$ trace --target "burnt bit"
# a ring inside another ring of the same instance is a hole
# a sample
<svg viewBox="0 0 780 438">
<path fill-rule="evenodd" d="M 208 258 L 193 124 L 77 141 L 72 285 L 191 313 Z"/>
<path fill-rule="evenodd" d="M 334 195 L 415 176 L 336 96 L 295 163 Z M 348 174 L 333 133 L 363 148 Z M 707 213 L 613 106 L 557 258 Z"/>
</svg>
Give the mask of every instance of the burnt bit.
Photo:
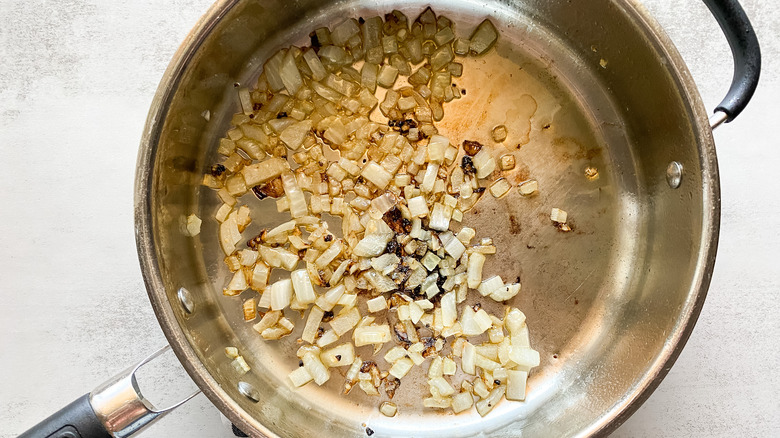
<svg viewBox="0 0 780 438">
<path fill-rule="evenodd" d="M 325 331 L 323 327 L 319 326 L 315 335 L 315 339 L 317 339 L 321 338 Z"/>
<path fill-rule="evenodd" d="M 558 231 L 563 232 L 570 232 L 574 230 L 574 228 L 571 224 L 555 222 L 555 226 Z"/>
<path fill-rule="evenodd" d="M 210 170 L 210 174 L 215 177 L 219 177 L 224 174 L 226 170 L 225 166 L 221 164 L 216 164 L 212 166 Z"/>
<path fill-rule="evenodd" d="M 550 129 L 551 125 L 551 124 L 548 123 L 546 124 L 541 128 L 545 130 Z"/>
<path fill-rule="evenodd" d="M 477 303 L 472 306 L 472 309 L 476 312 L 480 310 L 482 308 L 481 303 Z"/>
<path fill-rule="evenodd" d="M 315 49 L 319 49 L 321 46 L 321 44 L 315 31 L 312 31 L 309 35 L 310 39 L 311 47 Z"/>
<path fill-rule="evenodd" d="M 235 87 L 233 88 L 239 88 L 241 84 L 238 82 L 234 82 L 233 86 Z"/>
<path fill-rule="evenodd" d="M 468 175 L 472 175 L 476 174 L 476 169 L 470 156 L 463 156 L 461 162 L 461 167 L 464 173 Z"/>
<path fill-rule="evenodd" d="M 410 129 L 415 128 L 418 126 L 416 121 L 412 119 L 407 119 L 399 123 L 398 128 L 399 126 L 399 132 L 403 135 L 405 135 L 409 133 Z"/>
<path fill-rule="evenodd" d="M 341 361 L 342 356 L 341 355 L 337 355 L 335 356 L 336 360 Z"/>
<path fill-rule="evenodd" d="M 411 222 L 403 218 L 401 211 L 397 207 L 393 207 L 383 215 L 383 220 L 395 233 L 402 234 L 409 233 L 411 230 Z"/>
<path fill-rule="evenodd" d="M 520 278 L 518 275 L 516 278 L 516 282 L 515 280 L 516 283 L 520 283 Z"/>
<path fill-rule="evenodd" d="M 399 18 L 393 13 L 386 13 L 384 17 L 385 23 L 390 24 L 394 26 L 401 24 L 401 22 Z"/>
<path fill-rule="evenodd" d="M 401 294 L 395 293 L 389 299 L 391 308 L 397 307 L 401 305 L 407 304 L 408 302 Z"/>
<path fill-rule="evenodd" d="M 253 195 L 254 194 L 258 199 L 262 200 L 268 197 L 263 191 L 261 186 L 256 186 L 252 188 Z"/>
<path fill-rule="evenodd" d="M 305 256 L 306 252 L 306 249 L 302 249 L 298 251 L 297 254 L 300 260 L 303 260 Z"/>
<path fill-rule="evenodd" d="M 360 371 L 361 372 L 366 373 L 370 373 L 369 372 L 378 365 L 373 361 L 365 361 L 361 364 Z"/>
<path fill-rule="evenodd" d="M 509 215 L 509 233 L 513 235 L 518 235 L 521 231 L 521 227 L 519 223 L 514 215 Z"/>
<path fill-rule="evenodd" d="M 474 156 L 482 149 L 483 145 L 476 141 L 464 140 L 463 143 L 463 148 L 466 154 L 470 156 Z"/>
<path fill-rule="evenodd" d="M 461 93 L 462 95 L 466 95 L 466 89 L 461 89 Z"/>
<path fill-rule="evenodd" d="M 301 367 L 305 366 L 304 365 L 303 361 L 301 360 L 299 360 L 298 366 Z"/>
<path fill-rule="evenodd" d="M 579 304 L 579 300 L 575 298 L 574 300 L 574 304 L 577 305 Z"/>
<path fill-rule="evenodd" d="M 398 340 L 398 341 L 402 343 L 407 348 L 412 344 L 406 331 L 404 324 L 399 322 L 394 325 L 393 329 Z"/>
<path fill-rule="evenodd" d="M 374 432 L 370 427 L 366 427 L 365 431 L 367 436 L 371 436 L 375 433 Z"/>
<path fill-rule="evenodd" d="M 401 247 L 398 243 L 396 239 L 391 239 L 388 243 L 385 249 L 385 253 L 394 254 L 395 254 L 400 257 L 402 256 L 401 252 L 402 248 Z"/>
<path fill-rule="evenodd" d="M 361 25 L 365 23 L 365 19 L 363 17 L 359 17 L 358 21 Z"/>
<path fill-rule="evenodd" d="M 323 239 L 326 242 L 331 242 L 333 239 L 333 235 L 329 234 L 328 234 L 324 236 Z"/>
<path fill-rule="evenodd" d="M 397 378 L 393 377 L 392 378 L 388 378 L 384 381 L 385 391 L 387 395 L 392 400 L 396 391 L 400 385 L 401 381 Z"/>
<path fill-rule="evenodd" d="M 265 238 L 265 236 L 268 230 L 267 229 L 263 229 L 258 235 L 253 238 L 248 240 L 246 243 L 249 248 L 256 250 L 261 245 Z"/>
<path fill-rule="evenodd" d="M 427 347 L 421 354 L 424 358 L 428 358 L 429 357 L 434 356 L 438 353 L 437 352 L 434 345 L 433 346 Z"/>
<path fill-rule="evenodd" d="M 254 104 L 253 102 L 253 109 L 254 111 L 258 111 L 263 108 L 263 104 L 259 102 L 255 102 Z"/>
<path fill-rule="evenodd" d="M 486 188 L 484 187 L 480 187 L 473 189 L 473 192 L 479 194 L 481 194 L 485 192 Z"/>
<path fill-rule="evenodd" d="M 405 290 L 405 283 L 408 279 L 410 275 L 408 267 L 404 269 L 399 263 L 399 267 L 397 269 L 390 273 L 390 277 L 396 285 L 398 290 Z"/>
<path fill-rule="evenodd" d="M 252 191 L 258 199 L 264 199 L 267 197 L 276 198 L 281 197 L 284 193 L 284 189 L 281 177 L 278 177 L 261 186 L 260 185 L 252 187 Z"/>
<path fill-rule="evenodd" d="M 331 311 L 325 311 L 322 320 L 324 322 L 330 322 L 334 317 L 334 313 Z"/>
<path fill-rule="evenodd" d="M 418 298 L 424 298 L 425 296 L 424 292 L 422 291 L 421 286 L 418 285 L 418 286 L 413 289 L 409 290 L 410 289 L 405 289 L 405 292 L 413 297 Z M 422 257 L 420 256 L 418 257 L 415 253 L 414 258 L 419 261 Z"/>
<path fill-rule="evenodd" d="M 498 379 L 495 379 L 493 383 L 496 385 L 500 385 L 501 383 L 502 382 Z"/>
<path fill-rule="evenodd" d="M 288 116 L 286 112 L 279 112 L 281 113 L 277 114 L 276 119 L 279 119 L 288 117 Z"/>
</svg>

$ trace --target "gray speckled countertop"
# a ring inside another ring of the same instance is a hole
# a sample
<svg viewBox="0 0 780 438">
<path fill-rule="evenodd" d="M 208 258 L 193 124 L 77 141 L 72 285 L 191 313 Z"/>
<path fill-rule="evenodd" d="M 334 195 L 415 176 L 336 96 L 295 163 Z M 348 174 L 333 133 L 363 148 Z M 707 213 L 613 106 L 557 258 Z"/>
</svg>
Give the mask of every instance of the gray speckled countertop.
<svg viewBox="0 0 780 438">
<path fill-rule="evenodd" d="M 210 0 L 142 0 L 127 2 L 92 0 L 0 0 L 0 200 L 0 276 L 4 284 L 0 299 L 0 437 L 9 438 L 165 343 L 145 294 L 135 252 L 132 211 L 133 181 L 137 148 L 149 104 L 167 63 L 195 21 L 207 9 Z M 614 435 L 621 437 L 761 437 L 780 436 L 780 255 L 780 142 L 777 132 L 780 95 L 780 5 L 771 1 L 747 0 L 743 2 L 760 36 L 764 58 L 763 78 L 753 102 L 737 121 L 716 131 L 722 183 L 723 216 L 718 258 L 709 294 L 697 326 L 675 366 L 648 401 Z M 732 76 L 729 48 L 702 2 L 686 0 L 651 0 L 646 5 L 664 26 L 688 63 L 708 108 L 715 107 Z M 151 428 L 144 437 L 233 437 L 216 410 L 202 394 Z"/>
</svg>

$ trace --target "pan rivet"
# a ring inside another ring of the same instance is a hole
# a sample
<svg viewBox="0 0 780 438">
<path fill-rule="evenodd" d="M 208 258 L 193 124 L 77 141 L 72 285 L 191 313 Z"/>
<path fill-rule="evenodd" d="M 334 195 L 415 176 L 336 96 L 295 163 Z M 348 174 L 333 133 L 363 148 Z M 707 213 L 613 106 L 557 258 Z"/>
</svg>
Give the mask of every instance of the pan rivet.
<svg viewBox="0 0 780 438">
<path fill-rule="evenodd" d="M 255 403 L 259 402 L 260 396 L 254 386 L 249 383 L 242 381 L 240 381 L 237 386 L 240 393 L 246 397 L 251 401 Z"/>
<path fill-rule="evenodd" d="M 679 187 L 681 183 L 683 174 L 683 168 L 682 164 L 676 161 L 672 161 L 667 168 L 666 175 L 667 183 L 673 190 Z"/>
<path fill-rule="evenodd" d="M 192 299 L 191 294 L 186 288 L 182 287 L 177 291 L 177 296 L 181 304 L 184 311 L 188 314 L 192 314 L 194 311 L 194 303 Z"/>
</svg>

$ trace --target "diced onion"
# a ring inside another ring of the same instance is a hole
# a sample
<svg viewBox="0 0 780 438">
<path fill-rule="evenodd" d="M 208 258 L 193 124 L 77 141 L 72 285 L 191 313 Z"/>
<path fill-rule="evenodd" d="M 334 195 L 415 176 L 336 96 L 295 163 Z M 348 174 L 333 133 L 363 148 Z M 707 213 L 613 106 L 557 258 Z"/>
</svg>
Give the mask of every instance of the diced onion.
<svg viewBox="0 0 780 438">
<path fill-rule="evenodd" d="M 475 361 L 476 355 L 476 351 L 473 344 L 466 342 L 464 342 L 461 358 L 461 367 L 463 372 L 474 375 L 476 374 Z"/>
<path fill-rule="evenodd" d="M 476 28 L 470 39 L 469 49 L 473 54 L 480 55 L 484 53 L 492 47 L 498 37 L 497 31 L 491 21 L 486 19 Z"/>
<path fill-rule="evenodd" d="M 353 343 L 345 343 L 324 351 L 320 354 L 320 358 L 326 367 L 335 367 L 348 366 L 352 364 L 355 358 L 355 353 Z"/>
<path fill-rule="evenodd" d="M 506 398 L 509 400 L 524 401 L 526 396 L 527 375 L 529 374 L 525 371 L 517 370 L 507 370 L 507 379 Z"/>
<path fill-rule="evenodd" d="M 539 352 L 528 347 L 517 347 L 519 348 L 512 347 L 509 354 L 510 359 L 517 364 L 518 368 L 527 371 L 534 367 L 540 366 L 540 357 Z"/>
<path fill-rule="evenodd" d="M 480 284 L 478 288 L 479 293 L 483 296 L 487 296 L 489 295 L 498 289 L 504 286 L 504 284 L 500 276 L 493 276 L 489 278 L 484 280 Z"/>
<path fill-rule="evenodd" d="M 390 329 L 388 325 L 369 325 L 371 326 L 358 327 L 354 329 L 355 346 L 358 347 L 373 344 L 382 344 L 390 341 L 391 339 Z"/>
<path fill-rule="evenodd" d="M 479 414 L 484 417 L 486 415 L 495 407 L 504 395 L 506 388 L 503 386 L 498 386 L 491 391 L 487 397 L 481 400 L 476 403 L 476 408 Z"/>
<path fill-rule="evenodd" d="M 510 184 L 505 178 L 500 178 L 493 183 L 489 188 L 490 192 L 495 198 L 499 198 L 503 197 L 507 193 L 508 193 L 511 188 Z"/>
<path fill-rule="evenodd" d="M 306 370 L 310 374 L 317 385 L 322 385 L 330 379 L 330 374 L 328 370 L 318 357 L 314 353 L 310 352 L 304 355 L 302 359 Z"/>
<path fill-rule="evenodd" d="M 383 402 L 380 406 L 379 411 L 384 415 L 388 417 L 393 417 L 396 415 L 397 411 L 397 407 L 394 403 L 390 402 Z"/>
<path fill-rule="evenodd" d="M 309 373 L 305 367 L 298 367 L 289 374 L 287 374 L 294 387 L 300 387 L 308 383 L 314 379 Z"/>
<path fill-rule="evenodd" d="M 538 191 L 538 182 L 535 180 L 530 180 L 519 184 L 518 189 L 521 195 L 526 196 L 530 195 Z"/>
<path fill-rule="evenodd" d="M 477 178 L 485 178 L 491 174 L 495 170 L 496 166 L 496 161 L 487 148 L 482 148 L 473 158 L 473 162 L 476 169 L 476 174 Z"/>
<path fill-rule="evenodd" d="M 292 297 L 292 284 L 290 279 L 282 279 L 271 285 L 270 291 L 271 295 L 271 310 L 282 310 L 290 305 Z"/>
<path fill-rule="evenodd" d="M 280 176 L 281 174 L 289 169 L 289 164 L 284 160 L 275 157 L 271 157 L 261 162 L 244 167 L 241 172 L 244 177 L 247 186 L 255 186 L 269 181 Z"/>
<path fill-rule="evenodd" d="M 451 406 L 454 413 L 459 413 L 468 409 L 473 406 L 473 397 L 470 393 L 466 392 L 462 392 L 453 396 Z"/>
<path fill-rule="evenodd" d="M 353 307 L 345 312 L 341 313 L 330 321 L 330 326 L 339 337 L 356 326 L 360 320 L 361 316 L 357 308 Z"/>
<path fill-rule="evenodd" d="M 551 216 L 550 217 L 552 221 L 557 223 L 564 224 L 566 223 L 568 215 L 566 211 L 557 208 L 553 208 L 551 212 Z"/>
<path fill-rule="evenodd" d="M 381 189 L 385 189 L 392 179 L 392 175 L 378 164 L 372 161 L 371 160 L 363 169 L 360 175 Z"/>
<path fill-rule="evenodd" d="M 399 379 L 404 377 L 412 368 L 415 364 L 409 358 L 403 358 L 396 361 L 389 370 L 389 374 Z"/>
</svg>

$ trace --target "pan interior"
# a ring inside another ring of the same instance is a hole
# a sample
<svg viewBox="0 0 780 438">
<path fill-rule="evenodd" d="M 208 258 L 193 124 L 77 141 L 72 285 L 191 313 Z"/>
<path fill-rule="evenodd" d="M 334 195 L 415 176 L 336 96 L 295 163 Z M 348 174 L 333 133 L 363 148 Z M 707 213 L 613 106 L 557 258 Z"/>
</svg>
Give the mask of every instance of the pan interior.
<svg viewBox="0 0 780 438">
<path fill-rule="evenodd" d="M 496 49 L 484 57 L 463 59 L 464 74 L 456 83 L 467 95 L 446 105 L 440 132 L 456 144 L 467 139 L 486 143 L 515 156 L 518 167 L 507 177 L 514 185 L 529 178 L 539 180 L 540 194 L 524 198 L 515 190 L 498 201 L 487 194 L 462 221 L 477 230 L 477 237 L 493 237 L 498 253 L 487 260 L 485 275 L 500 274 L 505 281 L 521 280 L 522 291 L 511 304 L 527 314 L 532 346 L 542 354 L 541 366 L 530 374 L 527 402 L 501 402 L 485 419 L 474 411 L 455 415 L 422 408 L 420 399 L 427 394 L 424 363 L 403 380 L 394 400 L 400 412 L 394 419 L 382 416 L 376 409 L 385 398 L 369 397 L 356 388 L 347 396 L 340 395 L 343 380 L 336 371 L 328 384 L 292 390 L 285 376 L 298 365 L 295 352 L 302 325 L 281 342 L 264 342 L 242 317 L 240 303 L 254 291 L 227 298 L 220 293 L 229 276 L 217 238 L 215 213 L 220 204 L 213 191 L 197 186 L 203 172 L 218 159 L 215 146 L 239 107 L 233 83 L 252 84 L 260 73 L 263 61 L 281 47 L 308 44 L 308 32 L 320 26 L 334 26 L 347 17 L 374 16 L 399 8 L 412 19 L 428 4 L 413 2 L 266 2 L 217 5 L 227 11 L 224 19 L 206 31 L 174 90 L 158 139 L 152 189 L 155 244 L 164 286 L 179 327 L 173 327 L 203 364 L 190 369 L 215 403 L 240 425 L 258 432 L 290 436 L 309 436 L 314 430 L 326 436 L 362 435 L 369 426 L 377 436 L 561 436 L 602 429 L 607 418 L 622 410 L 653 377 L 675 343 L 668 336 L 687 322 L 698 285 L 694 273 L 702 237 L 702 166 L 690 110 L 668 63 L 631 6 L 615 2 L 588 2 L 587 8 L 559 1 L 518 3 L 453 1 L 435 2 L 434 11 L 454 20 L 456 34 L 465 37 L 483 18 L 490 17 L 502 34 Z M 262 202 L 242 197 L 253 209 L 253 223 L 244 235 L 277 225 L 288 216 L 276 212 L 274 202 Z M 684 163 L 686 183 L 675 192 L 666 186 L 663 172 L 671 158 Z M 193 212 L 203 219 L 202 233 L 194 239 L 181 236 L 179 218 Z M 222 350 L 227 346 L 237 346 L 253 370 L 239 377 Z M 572 232 L 558 231 L 548 217 L 553 206 L 568 211 Z M 196 305 L 190 316 L 176 304 L 176 290 L 187 287 Z M 501 123 L 510 130 L 506 142 L 496 145 L 490 139 L 490 130 Z M 237 390 L 239 380 L 253 385 L 261 401 L 254 404 Z M 530 142 L 520 146 L 519 133 L 530 120 Z M 598 178 L 586 178 L 585 168 L 597 169 Z M 538 108 L 528 119 L 529 98 Z"/>
</svg>

